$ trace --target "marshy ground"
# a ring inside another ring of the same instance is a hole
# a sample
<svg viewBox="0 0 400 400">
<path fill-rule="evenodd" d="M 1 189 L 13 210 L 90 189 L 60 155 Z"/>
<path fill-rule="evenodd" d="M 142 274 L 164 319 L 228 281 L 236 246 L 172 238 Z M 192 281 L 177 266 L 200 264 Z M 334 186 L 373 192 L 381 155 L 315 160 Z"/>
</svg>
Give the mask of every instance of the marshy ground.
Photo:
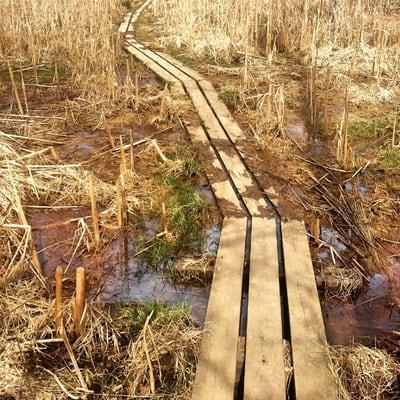
<svg viewBox="0 0 400 400">
<path fill-rule="evenodd" d="M 105 22 L 100 32 L 79 13 L 81 31 L 61 45 L 50 30 L 32 35 L 24 46 L 16 41 L 0 43 L 0 258 L 1 262 L 0 295 L 0 399 L 121 398 L 128 396 L 189 398 L 196 363 L 200 334 L 206 311 L 211 270 L 218 245 L 221 218 L 202 166 L 179 120 L 184 108 L 171 97 L 166 87 L 144 68 L 116 50 L 115 28 L 127 8 L 136 4 L 92 0 L 93 18 Z M 396 398 L 398 394 L 400 231 L 398 227 L 400 183 L 399 86 L 399 9 L 387 2 L 367 2 L 370 9 L 350 10 L 359 18 L 353 32 L 346 21 L 347 42 L 336 37 L 333 42 L 311 27 L 316 5 L 310 3 L 302 22 L 284 35 L 273 10 L 266 17 L 267 39 L 244 30 L 239 36 L 225 30 L 224 19 L 213 19 L 214 31 L 202 31 L 214 9 L 210 4 L 200 20 L 189 28 L 177 1 L 167 6 L 160 0 L 139 21 L 136 37 L 151 47 L 162 49 L 210 78 L 249 139 L 241 146 L 249 165 L 283 217 L 307 221 L 315 272 L 334 366 L 343 386 L 343 399 Z M 76 336 L 73 325 L 76 267 L 86 267 L 87 304 L 82 322 L 84 335 Z M 57 336 L 54 318 L 55 268 L 63 267 L 63 307 L 64 337 Z M 9 13 L 0 30 L 13 36 L 12 21 L 26 14 L 6 0 Z M 19 28 L 19 35 L 42 26 L 34 9 L 33 18 Z M 101 47 L 76 39 L 96 32 L 107 46 Z M 95 193 L 100 241 L 95 236 L 91 193 Z M 74 10 L 67 9 L 60 25 L 68 31 Z M 57 21 L 56 1 L 46 18 Z M 104 55 L 98 72 L 93 71 L 99 52 Z M 200 13 L 199 0 L 184 8 Z M 301 45 L 295 46 L 295 30 L 301 31 Z M 77 58 L 72 49 L 77 42 L 83 55 Z M 257 41 L 264 44 L 262 51 L 255 51 Z"/>
</svg>

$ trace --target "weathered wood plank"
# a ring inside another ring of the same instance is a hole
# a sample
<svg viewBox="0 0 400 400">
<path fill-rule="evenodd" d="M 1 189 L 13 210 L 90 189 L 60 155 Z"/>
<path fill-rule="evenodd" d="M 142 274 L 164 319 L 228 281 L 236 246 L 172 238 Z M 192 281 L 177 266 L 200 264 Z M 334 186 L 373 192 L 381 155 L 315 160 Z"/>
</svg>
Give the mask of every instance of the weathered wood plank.
<svg viewBox="0 0 400 400">
<path fill-rule="evenodd" d="M 146 56 L 146 55 L 133 44 L 128 43 L 127 41 L 127 45 L 123 48 L 139 60 L 155 73 L 157 76 L 165 82 L 170 83 L 173 87 L 173 91 L 178 95 L 184 96 L 185 92 L 180 81 L 168 72 Z"/>
<path fill-rule="evenodd" d="M 282 233 L 287 287 L 292 349 L 296 395 L 296 400 L 337 400 L 336 389 L 333 375 L 329 367 L 329 361 L 327 355 L 327 345 L 324 325 L 309 248 L 308 240 L 305 231 L 304 223 L 297 221 L 291 221 L 282 224 Z"/>
<path fill-rule="evenodd" d="M 247 333 L 244 390 L 244 400 L 286 400 L 283 344 L 279 279 L 279 270 L 276 233 L 276 223 L 274 219 L 260 218 L 252 218 L 252 225 L 249 286 Z"/>
<path fill-rule="evenodd" d="M 212 286 L 208 306 L 205 329 L 202 340 L 198 365 L 192 396 L 192 400 L 233 400 L 235 382 L 241 301 L 243 267 L 244 261 L 246 228 L 247 220 L 243 218 L 227 218 L 223 224 Z"/>
<path fill-rule="evenodd" d="M 216 140 L 215 145 L 219 151 L 221 158 L 229 172 L 235 185 L 242 196 L 247 208 L 251 214 L 257 216 L 267 213 L 267 207 L 261 196 L 260 192 L 256 197 L 257 189 L 255 183 L 228 139 L 218 120 L 194 80 L 188 77 L 167 61 L 150 50 L 145 49 L 138 51 L 135 44 L 130 45 L 140 53 L 138 57 L 143 57 L 147 56 L 146 61 L 148 66 L 158 75 L 162 72 L 165 76 L 166 71 L 173 76 L 175 81 L 178 80 L 182 81 L 193 103 L 211 138 Z M 226 149 L 231 148 L 230 155 Z"/>
<path fill-rule="evenodd" d="M 245 140 L 246 136 L 245 135 L 238 124 L 233 118 L 230 112 L 227 107 L 224 103 L 220 98 L 217 92 L 214 87 L 208 80 L 203 80 L 198 82 L 204 93 L 225 129 L 230 138 L 234 143 L 239 140 Z"/>
<path fill-rule="evenodd" d="M 171 63 L 179 67 L 179 69 L 193 78 L 193 79 L 197 81 L 206 80 L 205 76 L 201 74 L 195 70 L 189 67 L 180 61 L 168 54 L 160 51 L 156 53 L 165 59 L 170 63 Z"/>
<path fill-rule="evenodd" d="M 161 66 L 172 74 L 182 82 L 185 83 L 189 81 L 194 82 L 192 78 L 187 76 L 187 75 L 174 65 L 156 53 L 151 50 L 147 49 L 143 49 L 144 53 L 155 62 Z"/>
<path fill-rule="evenodd" d="M 219 206 L 225 216 L 242 214 L 244 216 L 239 200 L 229 181 L 228 177 L 209 142 L 202 126 L 198 124 L 199 125 L 187 125 L 186 128 L 194 144 L 199 146 L 201 150 L 202 156 L 207 158 L 207 165 L 205 165 L 206 172 L 214 193 L 218 201 Z"/>
</svg>

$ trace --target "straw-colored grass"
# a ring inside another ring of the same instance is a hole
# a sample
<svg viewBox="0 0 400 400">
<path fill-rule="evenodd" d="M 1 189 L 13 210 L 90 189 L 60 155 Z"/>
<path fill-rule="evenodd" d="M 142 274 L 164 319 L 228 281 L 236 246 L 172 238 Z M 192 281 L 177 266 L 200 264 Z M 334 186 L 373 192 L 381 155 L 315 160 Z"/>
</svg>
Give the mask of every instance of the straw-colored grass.
<svg viewBox="0 0 400 400">
<path fill-rule="evenodd" d="M 43 63 L 52 68 L 51 76 L 64 72 L 69 75 L 73 87 L 78 94 L 91 98 L 113 98 L 116 94 L 116 84 L 117 80 L 116 71 L 116 43 L 113 23 L 118 21 L 120 13 L 121 2 L 117 0 L 91 0 L 83 2 L 78 0 L 72 0 L 67 2 L 60 0 L 51 1 L 45 0 L 0 0 L 0 7 L 2 11 L 0 22 L 0 61 L 9 63 L 16 68 L 22 65 L 33 65 L 36 83 L 40 80 L 36 68 L 39 64 Z"/>
<path fill-rule="evenodd" d="M 235 1 L 185 0 L 173 1 L 157 0 L 153 3 L 156 16 L 161 15 L 169 36 L 169 41 L 188 50 L 190 54 L 200 56 L 208 55 L 217 60 L 231 61 L 241 55 L 259 53 L 267 54 L 285 51 L 306 54 L 314 59 L 317 55 L 315 50 L 327 45 L 343 47 L 357 47 L 360 43 L 366 46 L 379 47 L 379 57 L 382 64 L 386 57 L 385 48 L 396 43 L 399 33 L 399 29 L 390 17 L 399 13 L 399 7 L 394 6 L 392 1 L 358 1 L 350 2 L 346 0 L 335 1 L 331 0 L 281 0 L 277 1 L 267 0 Z"/>
<path fill-rule="evenodd" d="M 108 311 L 92 304 L 87 305 L 82 335 L 76 340 L 70 330 L 71 314 L 71 303 L 65 302 L 63 313 L 66 333 L 63 341 L 56 337 L 54 323 L 54 304 L 36 279 L 20 280 L 0 293 L 0 310 L 1 322 L 0 345 L 2 350 L 0 354 L 0 396 L 39 400 L 69 397 L 79 399 L 85 394 L 93 393 L 107 399 L 123 396 L 145 396 L 150 399 L 160 395 L 168 399 L 176 399 L 184 396 L 188 393 L 197 356 L 200 333 L 190 318 L 189 309 L 186 305 L 169 306 L 163 303 L 133 304 L 114 311 L 114 319 Z M 75 360 L 81 372 L 74 371 L 73 364 Z M 69 345 L 72 352 L 67 351 Z"/>
<path fill-rule="evenodd" d="M 397 379 L 400 373 L 400 366 L 397 361 L 384 350 L 369 348 L 359 344 L 355 344 L 349 347 L 336 346 L 331 348 L 330 354 L 334 372 L 338 378 L 338 387 L 341 395 L 340 399 L 347 400 L 359 399 L 368 400 L 375 400 L 384 399 L 393 392 L 397 385 Z"/>
</svg>

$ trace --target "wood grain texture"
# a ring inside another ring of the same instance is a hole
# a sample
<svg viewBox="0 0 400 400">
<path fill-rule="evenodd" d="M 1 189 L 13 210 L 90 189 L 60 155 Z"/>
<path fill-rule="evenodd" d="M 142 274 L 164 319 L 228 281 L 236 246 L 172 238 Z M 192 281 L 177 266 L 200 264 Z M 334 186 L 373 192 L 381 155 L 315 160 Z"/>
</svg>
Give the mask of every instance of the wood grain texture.
<svg viewBox="0 0 400 400">
<path fill-rule="evenodd" d="M 282 224 L 282 231 L 286 278 L 287 286 L 293 360 L 296 394 L 296 400 L 337 400 L 336 388 L 333 375 L 329 367 L 329 360 L 327 354 L 327 345 L 324 325 L 319 298 L 316 285 L 307 236 L 305 230 L 304 223 L 297 221 L 291 221 Z"/>
<path fill-rule="evenodd" d="M 244 391 L 244 400 L 286 400 L 284 364 L 279 277 L 279 270 L 276 234 L 276 223 L 274 219 L 260 218 L 252 218 L 252 225 L 249 288 L 248 312 Z"/>
<path fill-rule="evenodd" d="M 200 354 L 192 396 L 192 400 L 233 400 L 236 370 L 241 300 L 246 228 L 247 220 L 243 218 L 226 218 L 223 224 L 207 313 L 205 331 L 202 338 Z"/>
</svg>

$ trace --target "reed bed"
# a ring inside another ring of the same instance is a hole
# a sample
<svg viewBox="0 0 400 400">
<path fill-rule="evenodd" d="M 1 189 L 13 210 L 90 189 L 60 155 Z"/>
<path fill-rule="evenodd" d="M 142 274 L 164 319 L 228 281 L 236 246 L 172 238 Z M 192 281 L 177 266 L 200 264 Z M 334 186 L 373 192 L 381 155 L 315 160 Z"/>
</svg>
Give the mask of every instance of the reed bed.
<svg viewBox="0 0 400 400">
<path fill-rule="evenodd" d="M 52 1 L 42 0 L 1 0 L 0 5 L 2 12 L 0 23 L 0 60 L 7 69 L 7 65 L 15 69 L 21 66 L 33 68 L 36 83 L 40 83 L 40 73 L 37 66 L 44 64 L 51 68 L 56 80 L 62 74 L 68 74 L 70 81 L 76 93 L 87 98 L 104 98 L 111 99 L 116 97 L 117 84 L 117 43 L 114 30 L 114 21 L 117 22 L 121 11 L 121 2 L 117 0 L 91 0 L 84 2 L 76 0 L 65 2 L 61 0 Z"/>
<path fill-rule="evenodd" d="M 378 49 L 375 53 L 382 59 L 387 48 L 395 44 L 399 36 L 399 30 L 395 23 L 387 24 L 388 18 L 399 14 L 399 6 L 388 0 L 351 1 L 343 0 L 306 0 L 280 0 L 222 1 L 198 0 L 172 1 L 154 0 L 154 13 L 158 16 L 162 16 L 171 43 L 182 46 L 193 55 L 210 56 L 217 60 L 230 62 L 245 55 L 270 54 L 278 52 L 290 52 L 297 55 L 303 55 L 315 59 L 319 48 L 329 45 L 333 47 L 358 47 L 363 44 Z"/>
<path fill-rule="evenodd" d="M 199 331 L 190 318 L 188 308 L 182 305 L 170 306 L 160 303 L 152 303 L 145 306 L 134 304 L 115 309 L 113 319 L 108 310 L 92 303 L 86 305 L 81 337 L 76 338 L 71 328 L 72 314 L 72 303 L 64 300 L 63 315 L 65 331 L 61 337 L 56 334 L 54 322 L 54 303 L 48 293 L 36 279 L 26 279 L 16 282 L 0 293 L 1 317 L 0 343 L 2 350 L 0 357 L 0 396 L 7 398 L 34 399 L 41 400 L 59 398 L 81 399 L 93 396 L 109 399 L 124 397 L 144 396 L 149 399 L 162 397 L 168 399 L 184 398 L 188 393 L 198 353 Z M 79 364 L 79 370 L 74 367 Z"/>
</svg>

